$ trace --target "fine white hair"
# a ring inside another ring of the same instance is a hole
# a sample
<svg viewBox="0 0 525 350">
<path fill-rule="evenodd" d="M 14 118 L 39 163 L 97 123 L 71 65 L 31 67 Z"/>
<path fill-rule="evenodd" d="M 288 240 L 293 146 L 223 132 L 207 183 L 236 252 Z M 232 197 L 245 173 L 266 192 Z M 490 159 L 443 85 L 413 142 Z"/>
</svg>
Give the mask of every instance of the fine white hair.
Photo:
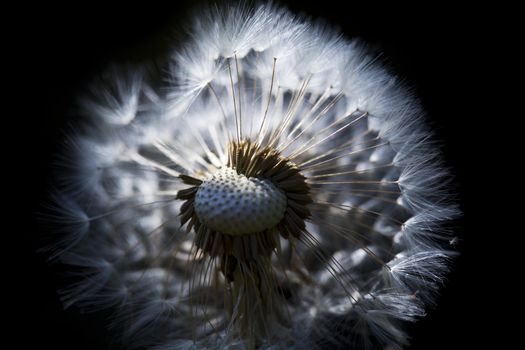
<svg viewBox="0 0 525 350">
<path fill-rule="evenodd" d="M 112 308 L 126 348 L 177 349 L 294 349 L 401 348 L 409 342 L 402 325 L 425 315 L 425 307 L 433 304 L 454 255 L 448 223 L 460 214 L 450 195 L 450 175 L 440 159 L 440 152 L 424 122 L 424 112 L 411 92 L 356 41 L 351 41 L 325 25 L 315 23 L 271 3 L 256 6 L 234 5 L 200 11 L 189 30 L 189 40 L 172 53 L 166 87 L 149 81 L 145 69 L 111 69 L 94 90 L 97 95 L 81 104 L 89 122 L 68 138 L 62 162 L 61 177 L 54 183 L 52 217 L 59 228 L 55 242 L 46 248 L 52 260 L 67 264 L 73 281 L 59 292 L 66 306 L 75 304 L 84 309 Z M 179 176 L 209 174 L 226 165 L 228 141 L 244 138 L 271 145 L 300 169 L 310 187 L 312 200 L 304 237 L 296 244 L 282 238 L 280 249 L 271 259 L 280 289 L 290 292 L 284 307 L 291 316 L 289 325 L 273 328 L 272 335 L 248 344 L 233 325 L 238 305 L 233 306 L 229 316 L 221 302 L 220 278 L 213 276 L 214 263 L 195 253 L 194 233 L 181 228 L 179 192 L 185 188 Z M 192 304 L 203 295 L 210 303 L 197 308 Z"/>
</svg>

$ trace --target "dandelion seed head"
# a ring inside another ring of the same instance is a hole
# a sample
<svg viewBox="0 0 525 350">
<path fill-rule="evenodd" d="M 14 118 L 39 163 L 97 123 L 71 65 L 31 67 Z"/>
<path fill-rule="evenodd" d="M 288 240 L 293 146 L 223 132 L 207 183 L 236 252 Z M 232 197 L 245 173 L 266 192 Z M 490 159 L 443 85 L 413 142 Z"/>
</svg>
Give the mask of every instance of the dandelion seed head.
<svg viewBox="0 0 525 350">
<path fill-rule="evenodd" d="M 424 112 L 407 89 L 359 45 L 328 28 L 271 4 L 251 7 L 242 5 L 210 10 L 196 18 L 187 44 L 174 52 L 167 86 L 157 92 L 140 69 L 128 73 L 113 70 L 94 98 L 84 104 L 89 125 L 70 139 L 66 167 L 57 187 L 64 193 L 55 197 L 66 237 L 52 247 L 52 255 L 71 267 L 71 275 L 83 277 L 61 290 L 66 305 L 115 309 L 116 323 L 124 326 L 122 341 L 129 348 L 176 349 L 307 349 L 379 347 L 399 348 L 408 343 L 402 324 L 424 316 L 425 305 L 432 304 L 448 269 L 452 236 L 443 226 L 459 214 L 449 197 L 448 174 L 424 124 Z"/>
</svg>

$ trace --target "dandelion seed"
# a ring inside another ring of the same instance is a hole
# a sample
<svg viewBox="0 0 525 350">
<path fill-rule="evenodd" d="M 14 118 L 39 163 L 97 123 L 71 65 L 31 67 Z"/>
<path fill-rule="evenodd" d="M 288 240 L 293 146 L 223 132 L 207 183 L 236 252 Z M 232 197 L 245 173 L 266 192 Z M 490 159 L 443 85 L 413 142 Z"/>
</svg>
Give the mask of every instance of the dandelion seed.
<svg viewBox="0 0 525 350">
<path fill-rule="evenodd" d="M 422 110 L 398 82 L 352 41 L 270 4 L 254 8 L 236 7 L 211 11 L 195 20 L 191 40 L 174 54 L 167 96 L 149 87 L 143 70 L 113 76 L 114 86 L 103 86 L 100 101 L 85 102 L 86 113 L 93 118 L 93 126 L 71 138 L 74 151 L 59 187 L 62 191 L 55 206 L 65 219 L 60 233 L 70 224 L 74 225 L 64 239 L 52 247 L 52 257 L 60 260 L 83 277 L 63 290 L 64 303 L 96 308 L 109 307 L 116 309 L 116 322 L 125 328 L 123 340 L 128 348 L 183 349 L 322 349 L 376 347 L 399 348 L 408 343 L 402 325 L 421 316 L 442 283 L 456 239 L 442 227 L 459 213 L 448 197 L 448 173 L 440 166 L 439 157 L 421 120 Z"/>
</svg>

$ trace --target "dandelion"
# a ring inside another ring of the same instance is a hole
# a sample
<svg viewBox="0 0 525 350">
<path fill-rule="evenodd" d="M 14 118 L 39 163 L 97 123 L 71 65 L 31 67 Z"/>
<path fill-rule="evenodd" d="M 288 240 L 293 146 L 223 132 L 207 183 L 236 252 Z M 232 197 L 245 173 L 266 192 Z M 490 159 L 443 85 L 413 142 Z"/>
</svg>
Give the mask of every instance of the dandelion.
<svg viewBox="0 0 525 350">
<path fill-rule="evenodd" d="M 60 292 L 66 306 L 74 304 L 86 309 L 112 308 L 127 348 L 182 349 L 338 349 L 375 347 L 397 349 L 408 343 L 402 324 L 424 315 L 425 306 L 431 304 L 444 278 L 452 254 L 449 242 L 455 240 L 444 227 L 458 212 L 449 198 L 447 171 L 440 165 L 439 154 L 421 117 L 425 115 L 409 91 L 359 45 L 329 29 L 270 4 L 253 7 L 233 6 L 201 13 L 191 29 L 191 41 L 174 52 L 167 87 L 155 90 L 143 69 L 125 73 L 114 69 L 105 85 L 96 86 L 98 96 L 83 104 L 90 123 L 68 139 L 68 160 L 54 196 L 62 239 L 49 247 L 52 258 L 70 266 L 74 281 Z"/>
</svg>

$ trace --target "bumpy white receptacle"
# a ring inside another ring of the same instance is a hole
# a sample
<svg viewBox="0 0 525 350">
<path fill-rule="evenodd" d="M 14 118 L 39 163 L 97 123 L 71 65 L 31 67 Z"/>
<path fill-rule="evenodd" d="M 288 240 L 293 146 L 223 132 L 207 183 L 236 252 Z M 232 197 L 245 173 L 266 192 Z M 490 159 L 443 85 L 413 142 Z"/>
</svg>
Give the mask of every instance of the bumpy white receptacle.
<svg viewBox="0 0 525 350">
<path fill-rule="evenodd" d="M 275 226 L 282 220 L 287 204 L 286 195 L 269 180 L 257 178 L 248 178 L 232 169 L 225 167 L 216 172 L 200 185 L 195 198 L 195 209 L 199 220 L 209 228 L 223 234 L 240 235 L 260 232 Z"/>
</svg>

